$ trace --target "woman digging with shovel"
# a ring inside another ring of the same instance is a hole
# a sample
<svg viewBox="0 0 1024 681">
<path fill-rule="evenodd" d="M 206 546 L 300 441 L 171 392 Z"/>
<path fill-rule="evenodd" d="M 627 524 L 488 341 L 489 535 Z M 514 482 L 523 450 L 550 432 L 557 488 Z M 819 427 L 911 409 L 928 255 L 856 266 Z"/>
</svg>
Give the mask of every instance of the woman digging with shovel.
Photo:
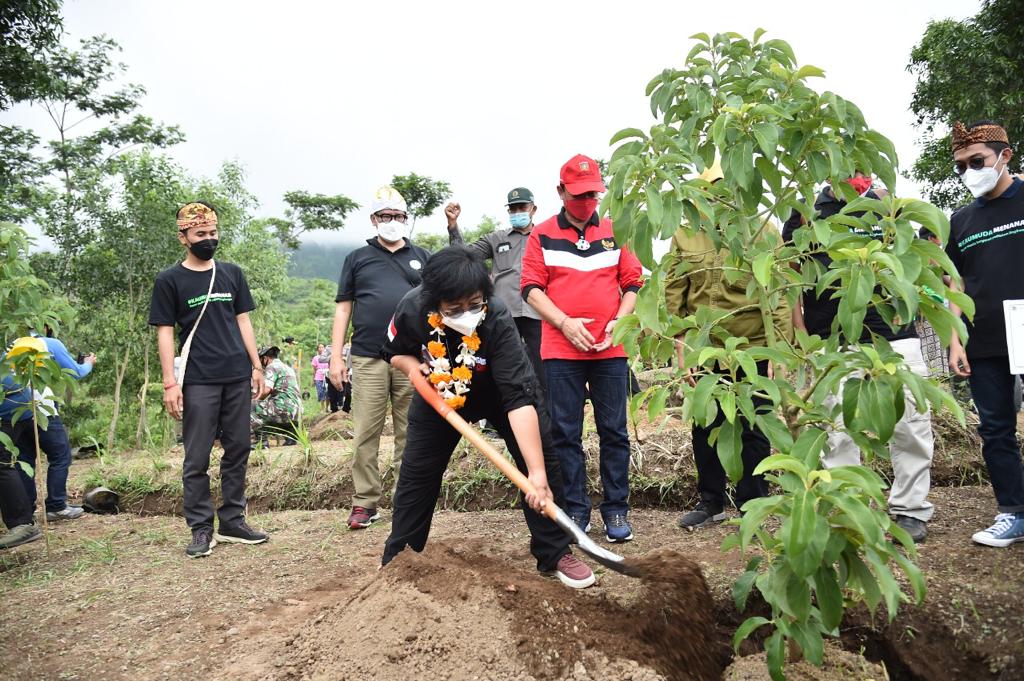
<svg viewBox="0 0 1024 681">
<path fill-rule="evenodd" d="M 556 454 L 550 446 L 548 416 L 541 390 L 523 346 L 511 314 L 499 299 L 489 299 L 493 287 L 484 263 L 464 247 L 455 246 L 434 254 L 422 271 L 422 284 L 408 293 L 398 305 L 381 355 L 423 387 L 424 377 L 434 387 L 426 396 L 459 414 L 466 421 L 488 420 L 504 440 L 518 469 L 532 484 L 532 492 L 522 494 L 524 516 L 531 533 L 530 549 L 542 573 L 559 578 L 567 586 L 582 590 L 596 581 L 591 568 L 570 554 L 570 537 L 546 517 L 562 499 L 562 480 Z M 444 472 L 461 435 L 421 394 L 416 394 L 410 407 L 407 439 L 395 495 L 391 533 L 386 542 L 381 565 L 385 565 L 407 546 L 421 552 L 426 544 Z"/>
</svg>

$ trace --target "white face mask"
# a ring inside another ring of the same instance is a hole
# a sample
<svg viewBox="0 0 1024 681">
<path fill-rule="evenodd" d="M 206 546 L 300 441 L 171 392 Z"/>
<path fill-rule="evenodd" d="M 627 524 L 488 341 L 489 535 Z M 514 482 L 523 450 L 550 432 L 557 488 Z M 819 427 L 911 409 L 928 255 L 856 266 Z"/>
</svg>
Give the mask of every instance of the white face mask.
<svg viewBox="0 0 1024 681">
<path fill-rule="evenodd" d="M 962 181 L 975 198 L 981 197 L 992 191 L 996 186 L 1001 176 L 1008 166 L 1004 163 L 1002 170 L 997 171 L 995 166 L 1000 161 L 997 159 L 996 164 L 990 167 L 986 167 L 979 169 L 974 169 L 968 168 L 961 176 Z"/>
<path fill-rule="evenodd" d="M 390 243 L 395 243 L 404 238 L 407 232 L 407 225 L 399 222 L 396 219 L 386 223 L 377 223 L 378 236 L 382 239 Z"/>
<path fill-rule="evenodd" d="M 445 326 L 465 336 L 470 336 L 475 330 L 484 317 L 485 309 L 482 309 L 476 312 L 465 311 L 456 316 L 452 317 L 446 315 L 442 315 L 442 321 Z"/>
</svg>

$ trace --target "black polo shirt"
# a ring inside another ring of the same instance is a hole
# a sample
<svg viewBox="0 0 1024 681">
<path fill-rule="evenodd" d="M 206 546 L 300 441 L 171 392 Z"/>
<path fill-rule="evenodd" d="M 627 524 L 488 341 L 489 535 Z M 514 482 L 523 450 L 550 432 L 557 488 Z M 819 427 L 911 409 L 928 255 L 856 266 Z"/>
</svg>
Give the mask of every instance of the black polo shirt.
<svg viewBox="0 0 1024 681">
<path fill-rule="evenodd" d="M 1003 301 L 1024 299 L 1024 193 L 1021 189 L 1024 183 L 1016 177 L 1013 183 L 999 197 L 989 200 L 981 198 L 955 212 L 950 221 L 951 227 L 946 251 L 962 277 L 965 293 L 973 299 L 976 308 L 973 323 L 965 320 L 969 334 L 966 350 L 969 359 L 1003 357 L 1008 354 Z"/>
<path fill-rule="evenodd" d="M 351 353 L 357 356 L 379 358 L 382 345 L 386 342 L 388 324 L 399 302 L 405 294 L 420 283 L 420 273 L 430 255 L 428 251 L 405 240 L 404 245 L 393 253 L 384 248 L 375 237 L 367 240 L 367 245 L 349 253 L 344 262 L 340 276 L 336 302 L 353 301 L 352 321 L 353 331 Z"/>
<path fill-rule="evenodd" d="M 804 322 L 809 334 L 818 335 L 823 338 L 831 336 L 833 322 L 838 315 L 840 299 L 833 296 L 837 289 L 836 284 L 827 288 L 820 297 L 815 295 L 815 290 L 805 291 L 802 298 Z M 873 306 L 869 305 L 865 314 L 861 342 L 870 342 L 871 334 L 876 334 L 890 341 L 918 337 L 913 323 L 894 331 Z M 836 197 L 829 186 L 821 191 L 814 204 L 815 210 L 819 217 L 823 219 L 838 214 L 845 207 L 846 202 Z M 784 225 L 782 235 L 785 243 L 792 243 L 793 232 L 801 226 L 801 216 L 798 211 L 794 211 Z M 827 268 L 833 260 L 825 253 L 817 253 L 812 256 Z M 878 227 L 869 236 L 880 239 L 885 235 Z M 869 190 L 866 197 L 877 199 L 879 198 L 874 192 Z"/>
</svg>

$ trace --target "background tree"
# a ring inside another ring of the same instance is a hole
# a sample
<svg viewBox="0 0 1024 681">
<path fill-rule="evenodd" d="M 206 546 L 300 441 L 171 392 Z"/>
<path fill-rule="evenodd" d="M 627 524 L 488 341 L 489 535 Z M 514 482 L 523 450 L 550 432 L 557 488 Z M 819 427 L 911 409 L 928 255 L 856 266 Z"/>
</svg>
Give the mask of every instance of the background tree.
<svg viewBox="0 0 1024 681">
<path fill-rule="evenodd" d="M 61 3 L 57 0 L 5 0 L 0 6 L 0 110 L 8 109 L 13 103 L 32 99 L 47 89 L 49 78 L 45 57 L 48 52 L 58 46 L 62 28 L 62 22 L 59 12 Z"/>
<path fill-rule="evenodd" d="M 0 136 L 1 153 L 20 159 L 20 178 L 34 181 L 21 196 L 1 195 L 6 199 L 35 199 L 35 205 L 21 206 L 22 213 L 32 210 L 46 235 L 54 241 L 59 259 L 55 280 L 62 291 L 68 291 L 73 256 L 92 240 L 108 209 L 119 166 L 117 156 L 127 150 L 139 146 L 165 147 L 181 141 L 184 137 L 177 127 L 158 124 L 137 110 L 145 90 L 141 85 L 129 84 L 109 88 L 127 68 L 113 61 L 113 55 L 121 49 L 115 42 L 103 36 L 82 41 L 79 51 L 57 46 L 42 61 L 46 69 L 47 88 L 32 99 L 33 105 L 43 107 L 53 125 L 53 136 L 42 151 L 38 146 L 39 138 L 25 132 Z"/>
<path fill-rule="evenodd" d="M 911 176 L 922 184 L 930 201 L 947 210 L 974 200 L 952 171 L 950 128 L 953 121 L 962 120 L 966 125 L 975 120 L 994 119 L 1005 127 L 1012 144 L 1020 144 L 1024 139 L 1024 91 L 1020 86 L 1024 79 L 1024 24 L 1021 20 L 1021 3 L 1017 0 L 985 0 L 978 14 L 962 21 L 950 19 L 930 22 L 921 40 L 912 50 L 908 70 L 917 76 L 911 107 L 922 135 L 922 153 L 913 165 Z M 1019 155 L 1011 161 L 1011 168 L 1021 168 Z"/>
<path fill-rule="evenodd" d="M 953 327 L 963 333 L 963 323 L 921 291 L 925 286 L 941 292 L 973 314 L 970 298 L 947 291 L 941 275 L 959 276 L 939 246 L 915 237 L 920 224 L 944 238 L 950 226 L 941 210 L 922 201 L 894 198 L 897 159 L 890 140 L 868 126 L 857 106 L 831 92 L 818 93 L 807 85 L 808 78 L 824 75 L 816 66 L 799 66 L 790 46 L 782 40 L 760 41 L 761 29 L 749 40 L 736 33 L 698 34 L 683 68 L 663 70 L 646 88 L 656 122 L 649 131 L 622 129 L 610 142 L 618 145 L 608 163 L 611 179 L 603 208 L 612 215 L 617 239 L 631 245 L 651 274 L 638 296 L 636 313 L 616 325 L 614 339 L 626 342 L 628 355 L 664 366 L 680 343 L 694 386 L 677 370 L 671 379 L 633 398 L 633 410 L 645 403 L 652 419 L 663 413 L 669 394 L 682 394 L 681 418 L 710 428 L 721 412 L 724 421 L 710 433 L 725 471 L 735 483 L 743 473 L 741 416 L 762 430 L 776 452 L 755 468 L 777 486 L 777 494 L 745 503 L 738 530 L 722 547 L 759 548 L 733 589 L 740 611 L 755 587 L 771 608 L 771 618 L 750 617 L 736 631 L 735 645 L 762 625 L 772 629 L 764 643 L 772 677 L 781 680 L 786 647 L 821 665 L 824 636 L 837 634 L 845 606 L 863 602 L 873 611 L 884 602 L 890 620 L 907 596 L 893 573 L 894 565 L 905 574 L 915 600 L 925 597 L 912 539 L 886 514 L 882 479 L 864 465 L 822 470 L 820 458 L 831 430 L 848 433 L 866 457 L 887 456 L 887 445 L 912 393 L 917 409 L 948 407 L 963 418 L 951 396 L 930 381 L 914 374 L 881 336 L 864 343 L 842 340 L 861 338 L 866 307 L 872 304 L 894 329 L 923 313 L 947 344 Z M 669 238 L 680 228 L 703 235 L 732 254 L 719 269 L 723 278 L 744 288 L 764 326 L 767 346 L 740 348 L 745 339 L 731 336 L 720 323 L 737 312 L 703 307 L 683 318 L 665 308 L 665 282 L 690 275 L 693 264 L 672 254 L 654 258 L 654 240 Z M 774 310 L 787 302 L 791 307 L 803 290 L 832 291 L 841 301 L 829 340 L 799 332 L 791 341 L 776 325 Z M 858 169 L 877 176 L 891 192 L 884 201 L 859 197 L 844 181 Z M 839 214 L 822 220 L 813 211 L 816 186 L 827 182 L 849 203 Z M 765 235 L 797 210 L 806 220 L 789 245 Z M 720 157 L 725 179 L 712 185 L 696 177 Z M 757 361 L 774 364 L 774 378 L 758 375 Z M 842 394 L 841 405 L 826 407 L 826 395 Z M 811 257 L 822 252 L 833 260 L 827 268 Z M 756 408 L 755 395 L 770 402 L 770 409 Z"/>
<path fill-rule="evenodd" d="M 413 218 L 410 230 L 410 236 L 414 231 L 417 218 L 430 216 L 452 193 L 448 183 L 440 180 L 434 180 L 425 176 L 420 176 L 414 173 L 406 175 L 396 175 L 391 179 L 391 184 L 402 196 L 406 200 L 409 213 Z"/>
<path fill-rule="evenodd" d="M 342 194 L 332 196 L 321 194 L 313 194 L 303 191 L 289 191 L 283 197 L 288 206 L 285 210 L 286 218 L 268 218 L 265 223 L 272 228 L 280 242 L 288 248 L 294 250 L 299 248 L 301 235 L 306 232 L 317 230 L 338 231 L 343 228 L 345 219 L 350 212 L 359 208 L 358 204 Z"/>
</svg>

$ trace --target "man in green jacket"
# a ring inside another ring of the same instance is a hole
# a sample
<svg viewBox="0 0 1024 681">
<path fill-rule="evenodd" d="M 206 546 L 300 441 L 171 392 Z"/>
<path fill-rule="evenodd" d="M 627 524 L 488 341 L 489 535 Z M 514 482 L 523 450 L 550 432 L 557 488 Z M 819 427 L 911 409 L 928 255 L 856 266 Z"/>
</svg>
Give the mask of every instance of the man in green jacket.
<svg viewBox="0 0 1024 681">
<path fill-rule="evenodd" d="M 745 294 L 751 276 L 749 272 L 732 281 L 727 277 L 729 249 L 717 250 L 711 240 L 703 232 L 682 228 L 673 237 L 670 255 L 689 266 L 683 274 L 670 280 L 666 287 L 667 312 L 684 317 L 696 313 L 701 306 L 734 313 L 719 324 L 732 336 L 748 339 L 739 348 L 764 345 L 766 336 L 762 317 L 756 302 Z M 725 511 L 727 478 L 714 446 L 709 443 L 709 434 L 725 420 L 720 411 L 715 421 L 707 426 L 692 425 L 692 439 L 700 500 L 694 509 L 684 514 L 679 521 L 680 527 L 691 531 L 726 519 Z M 769 441 L 763 433 L 738 414 L 742 427 L 742 446 L 743 476 L 736 486 L 734 501 L 737 508 L 741 508 L 746 501 L 768 495 L 768 486 L 762 475 L 753 475 L 753 469 L 770 454 Z M 773 323 L 779 335 L 790 336 L 792 330 L 791 315 L 788 308 L 781 304 L 773 313 Z M 716 163 L 699 177 L 705 181 L 715 182 L 723 178 L 721 166 Z M 689 374 L 687 380 L 693 382 L 692 370 L 685 367 L 681 342 L 677 347 L 678 366 Z M 772 370 L 768 362 L 760 362 L 757 367 L 760 374 L 772 377 Z M 770 403 L 766 400 L 753 397 L 755 408 L 759 410 Z M 779 238 L 776 232 L 766 230 L 767 238 Z M 715 371 L 725 371 L 716 365 Z"/>
</svg>

